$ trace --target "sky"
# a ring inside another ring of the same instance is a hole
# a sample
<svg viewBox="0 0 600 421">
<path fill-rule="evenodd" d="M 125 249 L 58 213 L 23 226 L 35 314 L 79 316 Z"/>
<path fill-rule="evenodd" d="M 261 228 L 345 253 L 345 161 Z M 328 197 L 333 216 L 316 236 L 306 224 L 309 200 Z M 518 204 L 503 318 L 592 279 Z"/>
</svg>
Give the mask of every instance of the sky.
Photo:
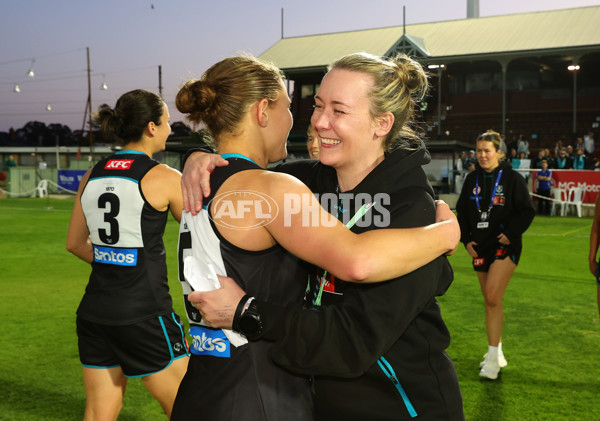
<svg viewBox="0 0 600 421">
<path fill-rule="evenodd" d="M 403 5 L 406 11 L 406 24 L 466 19 L 467 0 L 294 0 L 219 0 L 215 1 L 185 0 L 0 0 L 0 132 L 23 127 L 29 121 L 64 124 L 75 130 L 86 128 L 85 110 L 88 96 L 87 52 L 90 60 L 92 110 L 105 103 L 113 106 L 120 95 L 130 90 L 139 88 L 158 92 L 160 65 L 163 97 L 169 107 L 172 122 L 185 120 L 173 104 L 179 87 L 187 80 L 200 77 L 205 70 L 220 59 L 243 52 L 259 55 L 277 42 L 282 36 L 289 37 L 403 25 Z M 479 0 L 480 17 L 600 5 L 600 0 Z M 27 77 L 28 69 L 33 69 L 34 78 Z M 103 82 L 108 89 L 100 89 Z M 21 92 L 14 92 L 16 84 Z"/>
</svg>

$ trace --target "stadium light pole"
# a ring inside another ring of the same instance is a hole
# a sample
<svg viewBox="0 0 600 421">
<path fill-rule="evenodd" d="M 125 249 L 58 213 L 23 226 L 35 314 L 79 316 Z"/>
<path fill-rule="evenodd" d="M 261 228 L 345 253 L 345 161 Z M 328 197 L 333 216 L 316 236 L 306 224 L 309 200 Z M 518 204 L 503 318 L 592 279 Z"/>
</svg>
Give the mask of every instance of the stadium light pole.
<svg viewBox="0 0 600 421">
<path fill-rule="evenodd" d="M 90 162 L 93 162 L 93 125 L 92 108 L 91 85 L 91 79 L 90 56 L 90 48 L 86 46 L 87 64 L 87 70 L 88 92 L 88 101 L 87 108 L 88 106 L 89 128 L 89 134 L 88 139 L 89 137 L 90 158 Z"/>
<path fill-rule="evenodd" d="M 162 88 L 163 90 L 162 81 L 162 65 L 159 65 L 158 68 L 158 84 L 159 94 L 162 98 Z"/>
<path fill-rule="evenodd" d="M 502 125 L 501 123 L 502 130 L 502 134 L 506 134 L 506 113 L 507 105 L 506 94 L 507 72 L 508 62 L 509 61 L 505 60 L 500 61 L 502 72 Z"/>
<path fill-rule="evenodd" d="M 577 73 L 580 68 L 578 64 L 578 57 L 574 57 L 573 64 L 568 66 L 568 70 L 573 72 L 573 133 L 575 136 L 577 129 Z"/>
</svg>

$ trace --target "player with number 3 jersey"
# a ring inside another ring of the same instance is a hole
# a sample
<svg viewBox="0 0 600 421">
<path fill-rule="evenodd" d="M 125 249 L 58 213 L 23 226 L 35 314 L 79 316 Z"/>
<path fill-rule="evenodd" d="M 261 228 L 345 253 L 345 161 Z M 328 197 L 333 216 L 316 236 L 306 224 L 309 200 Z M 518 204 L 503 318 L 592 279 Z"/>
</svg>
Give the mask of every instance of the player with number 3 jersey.
<svg viewBox="0 0 600 421">
<path fill-rule="evenodd" d="M 86 290 L 77 311 L 77 329 L 87 402 L 85 418 L 116 419 L 119 413 L 128 378 L 140 377 L 149 391 L 159 402 L 169 417 L 178 386 L 186 370 L 189 354 L 182 323 L 174 311 L 168 285 L 165 248 L 162 239 L 170 210 L 177 221 L 181 220 L 182 202 L 179 172 L 152 159 L 153 154 L 164 149 L 170 130 L 168 109 L 159 95 L 138 89 L 125 94 L 119 99 L 114 109 L 103 105 L 96 116 L 106 139 L 114 139 L 122 149 L 97 163 L 82 179 L 70 222 L 67 249 L 81 259 L 91 264 L 92 270 Z"/>
</svg>

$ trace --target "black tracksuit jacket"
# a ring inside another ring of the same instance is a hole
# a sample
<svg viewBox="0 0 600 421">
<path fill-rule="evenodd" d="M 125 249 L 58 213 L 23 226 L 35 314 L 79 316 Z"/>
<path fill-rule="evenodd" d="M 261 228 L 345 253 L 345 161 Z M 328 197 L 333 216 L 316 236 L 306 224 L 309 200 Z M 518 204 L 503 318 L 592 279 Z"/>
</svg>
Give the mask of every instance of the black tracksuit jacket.
<svg viewBox="0 0 600 421">
<path fill-rule="evenodd" d="M 314 401 L 317 420 L 397 420 L 410 419 L 437 420 L 464 420 L 461 394 L 454 366 L 445 351 L 450 343 L 450 336 L 435 298 L 444 294 L 453 280 L 453 270 L 444 255 L 427 265 L 403 277 L 376 284 L 358 284 L 335 281 L 335 293 L 324 291 L 320 307 L 313 306 L 312 298 L 318 285 L 313 275 L 303 308 L 287 308 L 256 300 L 264 326 L 263 339 L 276 341 L 271 355 L 275 362 L 295 373 L 314 376 Z M 425 148 L 412 151 L 398 150 L 387 156 L 351 193 L 388 193 L 391 201 L 385 207 L 389 213 L 389 228 L 406 228 L 424 226 L 435 222 L 435 207 L 432 189 L 422 168 L 430 159 Z M 284 171 L 300 177 L 315 193 L 335 192 L 337 181 L 335 171 L 317 162 L 310 164 L 300 162 L 285 165 Z M 375 221 L 386 212 L 380 212 L 373 206 L 370 220 Z M 359 232 L 378 228 L 372 226 L 360 227 L 358 223 L 352 230 Z"/>
<path fill-rule="evenodd" d="M 535 217 L 535 210 L 525 181 L 522 175 L 512 169 L 511 165 L 504 161 L 490 174 L 486 174 L 479 166 L 472 172 L 467 175 L 457 204 L 457 215 L 461 230 L 461 240 L 465 245 L 471 241 L 475 241 L 478 245 L 474 247 L 479 256 L 485 256 L 493 252 L 499 244 L 497 238 L 500 233 L 504 233 L 512 243 L 506 248 L 520 256 L 522 248 L 522 236 Z M 480 220 L 475 198 L 476 179 L 479 179 L 479 193 L 480 208 L 483 212 L 488 210 L 492 193 L 498 174 L 502 169 L 502 174 L 499 182 L 494 205 L 489 216 L 489 227 L 485 229 L 478 229 L 477 224 Z"/>
</svg>

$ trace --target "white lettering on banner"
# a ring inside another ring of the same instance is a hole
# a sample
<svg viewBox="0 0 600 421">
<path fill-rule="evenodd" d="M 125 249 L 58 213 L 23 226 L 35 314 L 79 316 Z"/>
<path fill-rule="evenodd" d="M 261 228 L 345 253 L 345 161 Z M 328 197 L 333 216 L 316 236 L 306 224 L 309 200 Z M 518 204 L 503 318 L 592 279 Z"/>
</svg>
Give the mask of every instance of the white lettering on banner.
<svg viewBox="0 0 600 421">
<path fill-rule="evenodd" d="M 570 181 L 566 182 L 559 182 L 558 185 L 559 188 L 562 188 L 567 190 L 571 188 L 577 188 L 581 187 L 584 192 L 593 192 L 597 193 L 600 192 L 600 185 L 596 184 L 589 184 L 586 182 L 581 182 Z"/>
</svg>

